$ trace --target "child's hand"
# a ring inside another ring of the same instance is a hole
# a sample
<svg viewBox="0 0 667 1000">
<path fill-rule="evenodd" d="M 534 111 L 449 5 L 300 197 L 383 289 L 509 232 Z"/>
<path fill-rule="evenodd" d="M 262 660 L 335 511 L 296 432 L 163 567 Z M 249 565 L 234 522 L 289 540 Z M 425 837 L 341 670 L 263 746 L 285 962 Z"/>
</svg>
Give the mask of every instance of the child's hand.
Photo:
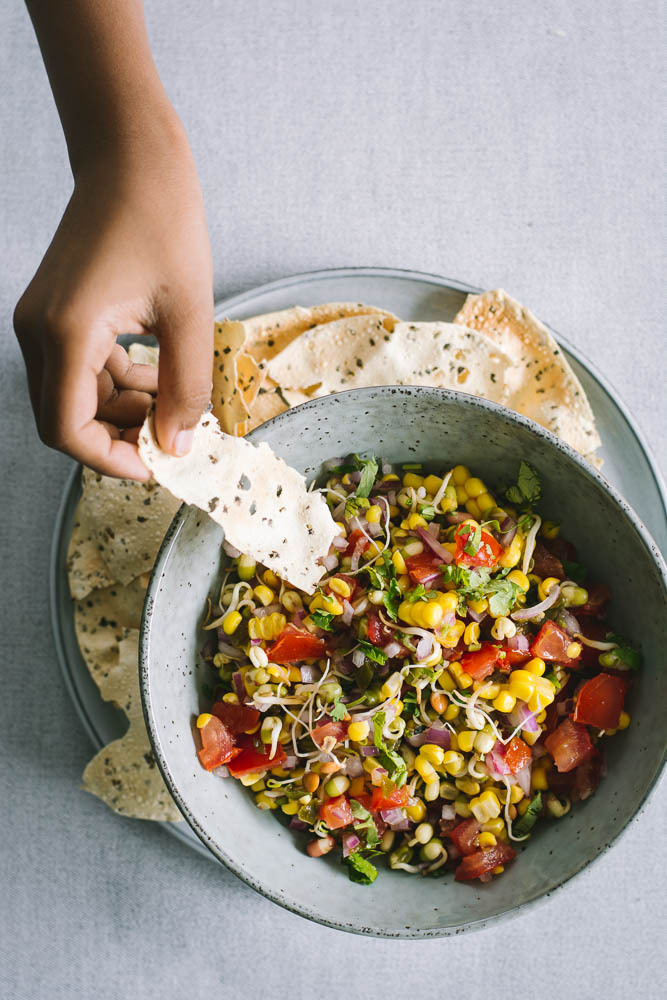
<svg viewBox="0 0 667 1000">
<path fill-rule="evenodd" d="M 33 410 L 42 440 L 104 474 L 145 480 L 149 477 L 134 443 L 152 394 L 157 390 L 156 428 L 161 446 L 175 455 L 189 451 L 192 429 L 209 401 L 211 388 L 213 319 L 211 256 L 200 189 L 190 151 L 180 126 L 176 125 L 131 147 L 102 152 L 77 173 L 74 192 L 54 238 L 38 270 L 16 308 L 14 323 L 25 361 Z M 160 342 L 159 376 L 150 366 L 131 365 L 115 337 L 122 333 L 153 333 Z"/>
</svg>

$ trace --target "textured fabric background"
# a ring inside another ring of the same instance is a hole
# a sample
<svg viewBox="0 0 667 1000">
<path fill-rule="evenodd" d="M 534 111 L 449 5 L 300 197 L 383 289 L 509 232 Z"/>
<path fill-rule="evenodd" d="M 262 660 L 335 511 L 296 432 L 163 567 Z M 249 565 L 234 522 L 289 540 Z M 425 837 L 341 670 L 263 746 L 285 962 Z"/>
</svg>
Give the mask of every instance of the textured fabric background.
<svg viewBox="0 0 667 1000">
<path fill-rule="evenodd" d="M 214 252 L 216 294 L 220 297 L 288 273 L 328 266 L 378 264 L 433 271 L 486 287 L 503 286 L 583 349 L 617 387 L 664 465 L 665 401 L 663 131 L 664 8 L 659 2 L 492 0 L 264 0 L 148 0 L 147 11 L 155 55 L 166 86 L 189 131 L 204 188 Z M 19 350 L 11 334 L 11 308 L 36 267 L 66 204 L 71 184 L 61 132 L 28 18 L 19 0 L 1 4 L 0 172 L 2 481 L 0 487 L 2 694 L 0 701 L 0 995 L 9 998 L 217 997 L 325 998 L 415 996 L 582 998 L 665 995 L 665 787 L 615 849 L 540 910 L 473 936 L 425 943 L 376 941 L 352 937 L 307 923 L 263 900 L 222 869 L 148 824 L 119 819 L 77 785 L 91 751 L 57 670 L 47 614 L 47 566 L 52 523 L 70 461 L 41 447 L 31 422 Z"/>
</svg>

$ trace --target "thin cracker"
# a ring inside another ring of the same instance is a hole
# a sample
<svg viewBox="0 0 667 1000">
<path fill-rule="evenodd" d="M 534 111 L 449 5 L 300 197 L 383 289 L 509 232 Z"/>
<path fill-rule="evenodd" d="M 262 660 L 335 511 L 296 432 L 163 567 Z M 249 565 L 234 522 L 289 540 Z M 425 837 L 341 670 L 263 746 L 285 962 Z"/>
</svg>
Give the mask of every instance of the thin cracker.
<svg viewBox="0 0 667 1000">
<path fill-rule="evenodd" d="M 214 329 L 214 357 L 212 383 L 212 409 L 221 426 L 227 433 L 233 433 L 237 423 L 245 421 L 248 417 L 248 412 L 239 383 L 237 361 L 246 339 L 246 331 L 243 322 L 227 321 L 216 322 Z"/>
</svg>

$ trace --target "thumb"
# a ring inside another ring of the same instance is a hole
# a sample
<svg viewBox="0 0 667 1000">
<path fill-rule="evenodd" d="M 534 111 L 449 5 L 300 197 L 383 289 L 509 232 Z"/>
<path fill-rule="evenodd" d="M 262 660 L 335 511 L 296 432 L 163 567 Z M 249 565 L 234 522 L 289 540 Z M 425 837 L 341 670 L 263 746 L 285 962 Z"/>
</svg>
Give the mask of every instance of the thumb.
<svg viewBox="0 0 667 1000">
<path fill-rule="evenodd" d="M 198 307 L 173 311 L 167 316 L 160 317 L 155 332 L 160 344 L 160 350 L 155 424 L 158 441 L 162 449 L 174 455 L 184 455 L 190 451 L 197 421 L 209 404 L 211 395 L 213 358 L 213 305 L 212 300 Z"/>
</svg>

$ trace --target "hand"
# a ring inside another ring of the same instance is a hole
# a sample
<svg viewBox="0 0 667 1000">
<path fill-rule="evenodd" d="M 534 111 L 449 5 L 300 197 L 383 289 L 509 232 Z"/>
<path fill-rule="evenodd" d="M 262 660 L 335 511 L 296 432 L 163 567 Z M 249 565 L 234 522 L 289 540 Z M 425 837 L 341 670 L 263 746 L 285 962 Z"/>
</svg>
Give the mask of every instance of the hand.
<svg viewBox="0 0 667 1000">
<path fill-rule="evenodd" d="M 138 141 L 87 160 L 76 175 L 73 195 L 40 267 L 16 307 L 14 323 L 26 365 L 31 400 L 40 436 L 46 444 L 65 452 L 103 474 L 145 480 L 150 477 L 138 455 L 135 436 L 157 389 L 156 430 L 161 447 L 173 454 L 185 454 L 191 447 L 192 429 L 211 398 L 213 316 L 211 256 L 200 189 L 188 144 L 177 120 Z M 132 365 L 116 338 L 120 333 L 155 334 L 160 344 L 159 373 L 147 365 Z"/>
</svg>

